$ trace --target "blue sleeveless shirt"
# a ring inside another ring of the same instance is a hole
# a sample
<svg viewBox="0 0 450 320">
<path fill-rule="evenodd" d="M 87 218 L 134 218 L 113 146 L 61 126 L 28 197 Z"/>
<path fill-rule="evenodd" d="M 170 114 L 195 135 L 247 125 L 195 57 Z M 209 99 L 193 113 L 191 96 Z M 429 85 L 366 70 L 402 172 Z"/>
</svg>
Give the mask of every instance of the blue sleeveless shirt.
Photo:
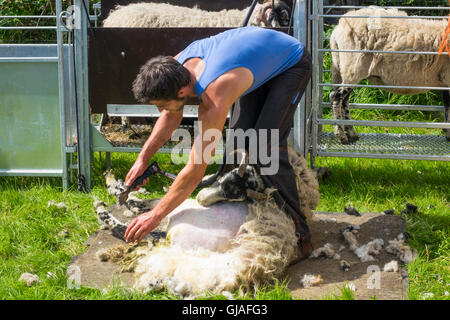
<svg viewBox="0 0 450 320">
<path fill-rule="evenodd" d="M 231 29 L 214 36 L 193 42 L 184 50 L 183 50 L 176 60 L 182 64 L 187 60 L 191 58 L 201 58 L 204 62 L 204 69 L 195 86 L 195 91 L 199 98 L 210 83 L 226 72 L 239 67 L 244 67 L 249 69 L 253 73 L 254 81 L 252 85 L 244 94 L 244 95 L 254 90 L 269 80 L 293 66 L 300 60 L 303 54 L 304 48 L 303 44 L 294 38 L 284 33 L 269 29 L 254 27 L 244 27 L 242 28 Z"/>
</svg>

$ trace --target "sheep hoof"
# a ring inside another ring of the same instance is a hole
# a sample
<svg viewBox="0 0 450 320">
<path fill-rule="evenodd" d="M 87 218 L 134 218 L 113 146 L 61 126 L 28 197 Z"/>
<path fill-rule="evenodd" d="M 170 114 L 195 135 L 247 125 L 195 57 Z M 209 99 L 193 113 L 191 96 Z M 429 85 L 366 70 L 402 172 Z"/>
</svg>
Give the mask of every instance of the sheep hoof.
<svg viewBox="0 0 450 320">
<path fill-rule="evenodd" d="M 335 135 L 342 145 L 346 145 L 350 144 L 350 143 L 346 134 L 344 133 L 335 133 Z"/>
<path fill-rule="evenodd" d="M 313 172 L 316 178 L 316 179 L 320 179 L 324 180 L 330 177 L 331 176 L 331 172 L 329 168 L 327 167 L 318 167 L 314 169 L 313 168 Z"/>
<path fill-rule="evenodd" d="M 348 137 L 349 144 L 351 144 L 359 140 L 359 136 L 358 135 L 348 134 L 347 135 L 347 139 Z"/>
<path fill-rule="evenodd" d="M 444 131 L 446 138 L 447 141 L 450 141 L 450 129 L 446 129 L 442 130 Z"/>
</svg>

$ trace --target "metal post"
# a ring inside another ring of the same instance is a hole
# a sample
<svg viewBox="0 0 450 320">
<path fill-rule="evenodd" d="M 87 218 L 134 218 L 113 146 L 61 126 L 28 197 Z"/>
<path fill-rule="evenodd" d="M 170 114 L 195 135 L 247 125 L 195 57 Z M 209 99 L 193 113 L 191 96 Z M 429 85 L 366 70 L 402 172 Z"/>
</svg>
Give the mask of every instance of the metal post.
<svg viewBox="0 0 450 320">
<path fill-rule="evenodd" d="M 68 189 L 68 171 L 67 164 L 66 141 L 65 103 L 65 84 L 64 77 L 65 73 L 64 66 L 65 68 L 64 54 L 65 56 L 64 47 L 64 43 L 63 32 L 61 24 L 60 16 L 62 12 L 62 7 L 61 0 L 56 0 L 56 13 L 57 33 L 58 55 L 58 83 L 59 99 L 60 121 L 60 139 L 61 143 L 62 165 L 62 181 L 63 189 Z"/>
<path fill-rule="evenodd" d="M 294 149 L 306 158 L 307 158 L 309 146 L 307 142 L 309 133 L 306 116 L 309 112 L 311 101 L 310 86 L 309 84 L 299 104 L 294 116 Z M 294 35 L 298 40 L 304 44 L 306 50 L 311 51 L 308 39 L 308 0 L 296 0 L 294 16 Z"/>
<path fill-rule="evenodd" d="M 89 18 L 83 6 L 89 7 L 88 0 L 75 0 L 75 5 L 78 10 L 76 12 L 79 16 L 75 18 L 76 22 L 75 35 L 73 41 L 75 48 L 76 74 L 77 76 L 77 91 L 79 127 L 79 135 L 77 141 L 80 147 L 79 149 L 80 173 L 85 179 L 86 188 L 90 191 L 91 183 L 91 165 L 90 130 L 89 104 L 88 101 L 88 65 L 87 61 L 88 57 L 87 44 L 87 30 Z"/>
<path fill-rule="evenodd" d="M 318 120 L 317 122 L 319 104 L 320 98 L 320 90 L 318 86 L 319 80 L 320 80 L 319 75 L 320 68 L 319 67 L 320 60 L 319 59 L 319 53 L 317 49 L 319 46 L 319 16 L 318 18 L 319 10 L 319 3 L 322 4 L 323 0 L 314 1 L 312 0 L 313 11 L 312 34 L 312 41 L 313 71 L 313 76 L 312 83 L 313 83 L 312 102 L 312 150 L 310 158 L 311 166 L 313 169 L 315 166 L 315 157 L 317 156 L 318 134 Z"/>
<path fill-rule="evenodd" d="M 323 15 L 323 0 L 318 2 L 318 21 L 317 19 L 318 27 L 318 45 L 317 49 L 321 48 L 323 47 L 324 37 L 323 32 L 324 34 L 324 18 L 320 15 Z M 318 64 L 318 72 L 319 82 L 322 83 L 324 79 L 323 76 L 323 69 L 324 53 L 318 49 L 318 59 L 319 57 Z M 323 114 L 323 109 L 321 104 L 323 100 L 323 87 L 319 87 L 319 96 L 317 114 L 318 114 L 318 118 L 322 118 Z M 318 137 L 322 134 L 323 127 L 320 123 L 318 126 Z"/>
</svg>

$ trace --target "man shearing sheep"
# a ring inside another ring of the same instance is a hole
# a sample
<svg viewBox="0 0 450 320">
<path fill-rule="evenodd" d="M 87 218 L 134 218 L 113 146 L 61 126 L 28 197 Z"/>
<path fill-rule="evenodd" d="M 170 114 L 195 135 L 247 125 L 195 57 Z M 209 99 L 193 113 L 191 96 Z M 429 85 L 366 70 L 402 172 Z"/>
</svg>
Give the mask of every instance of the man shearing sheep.
<svg viewBox="0 0 450 320">
<path fill-rule="evenodd" d="M 196 138 L 187 163 L 173 183 L 169 191 L 154 209 L 139 216 L 130 224 L 125 234 L 127 241 L 140 241 L 151 231 L 158 226 L 162 219 L 190 196 L 202 179 L 208 164 L 219 141 L 218 137 L 211 140 L 202 134 L 211 129 L 221 133 L 225 124 L 229 110 L 234 105 L 229 125 L 229 129 L 256 130 L 278 130 L 280 140 L 275 143 L 267 142 L 267 150 L 278 153 L 278 171 L 274 174 L 261 176 L 266 186 L 277 189 L 273 195 L 277 203 L 294 221 L 299 239 L 299 259 L 306 258 L 312 250 L 309 229 L 301 212 L 294 172 L 288 160 L 287 139 L 292 127 L 294 113 L 311 77 L 311 59 L 309 54 L 301 43 L 287 34 L 273 30 L 255 27 L 246 27 L 229 30 L 214 36 L 193 42 L 175 57 L 161 56 L 151 59 L 142 67 L 133 85 L 133 93 L 139 102 L 156 105 L 161 114 L 136 161 L 126 176 L 125 185 L 129 186 L 145 171 L 151 158 L 171 137 L 172 133 L 181 123 L 183 116 L 183 108 L 189 98 L 198 97 L 201 101 L 198 111 L 198 119 L 202 127 L 200 135 Z M 258 154 L 255 166 L 259 173 L 267 164 L 263 165 Z"/>
</svg>

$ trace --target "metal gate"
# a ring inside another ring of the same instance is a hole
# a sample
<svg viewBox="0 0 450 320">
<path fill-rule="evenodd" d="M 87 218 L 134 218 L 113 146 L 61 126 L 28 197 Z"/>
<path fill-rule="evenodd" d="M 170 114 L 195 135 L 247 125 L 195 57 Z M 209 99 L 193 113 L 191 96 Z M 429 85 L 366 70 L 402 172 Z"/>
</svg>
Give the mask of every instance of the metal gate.
<svg viewBox="0 0 450 320">
<path fill-rule="evenodd" d="M 138 152 L 141 148 L 114 148 L 108 145 L 92 124 L 91 117 L 90 92 L 89 74 L 92 70 L 89 64 L 89 41 L 95 41 L 95 32 L 104 32 L 99 28 L 95 28 L 97 16 L 89 13 L 87 0 L 74 0 L 75 12 L 62 7 L 62 0 L 56 0 L 57 7 L 56 22 L 52 28 L 57 32 L 58 40 L 56 45 L 20 45 L 16 46 L 0 45 L 0 90 L 0 175 L 61 176 L 65 189 L 74 170 L 90 189 L 92 152 Z M 421 122 L 401 122 L 362 120 L 337 120 L 327 118 L 325 110 L 331 107 L 323 98 L 324 89 L 338 85 L 324 82 L 324 74 L 332 72 L 323 68 L 324 56 L 332 51 L 324 45 L 327 39 L 324 35 L 324 21 L 338 20 L 343 14 L 330 14 L 330 10 L 337 9 L 344 11 L 362 7 L 325 5 L 323 0 L 294 0 L 295 8 L 293 28 L 294 36 L 306 45 L 313 55 L 313 79 L 301 102 L 295 117 L 291 143 L 306 157 L 310 154 L 312 167 L 316 157 L 348 157 L 434 160 L 450 161 L 450 144 L 443 135 L 375 133 L 360 134 L 360 139 L 352 145 L 341 145 L 332 133 L 324 128 L 337 124 L 375 127 L 438 128 L 450 128 L 449 123 Z M 354 109 L 419 110 L 443 112 L 443 106 L 413 105 L 391 105 L 352 103 L 350 107 Z M 149 112 L 151 106 L 128 106 L 128 112 Z M 382 86 L 354 84 L 347 87 L 383 88 Z M 114 114 L 120 114 L 121 110 L 112 104 L 107 110 Z M 436 10 L 448 9 L 443 7 L 422 7 L 419 9 Z M 411 54 L 406 52 L 388 52 L 395 54 Z M 449 90 L 450 88 L 431 88 L 441 90 Z M 95 10 L 104 9 L 97 4 Z M 435 51 L 422 54 L 437 54 Z M 69 20 L 75 23 L 71 28 Z M 112 101 L 119 104 L 124 102 Z"/>
<path fill-rule="evenodd" d="M 310 20 L 312 24 L 312 44 L 313 63 L 312 96 L 311 100 L 312 110 L 308 117 L 308 121 L 312 122 L 310 144 L 311 165 L 315 166 L 315 157 L 343 157 L 430 160 L 450 161 L 450 142 L 446 140 L 443 134 L 405 134 L 383 133 L 360 133 L 358 141 L 352 144 L 342 145 L 333 133 L 326 129 L 333 125 L 349 125 L 387 128 L 387 132 L 392 127 L 440 129 L 450 129 L 450 123 L 422 122 L 380 121 L 370 120 L 337 120 L 324 116 L 324 110 L 331 108 L 330 103 L 324 101 L 324 89 L 332 87 L 373 88 L 390 88 L 450 90 L 450 88 L 391 86 L 364 84 L 335 84 L 324 81 L 324 75 L 332 71 L 324 68 L 324 56 L 332 52 L 347 52 L 373 54 L 412 54 L 437 55 L 437 52 L 422 52 L 350 50 L 331 50 L 328 44 L 329 37 L 325 37 L 324 19 L 337 21 L 344 14 L 329 14 L 336 10 L 346 12 L 350 10 L 364 8 L 363 6 L 347 6 L 325 5 L 323 0 L 309 1 L 311 8 Z M 443 112 L 445 107 L 430 105 L 382 104 L 368 104 L 356 102 L 350 104 L 351 109 L 409 110 L 415 110 Z M 448 10 L 448 7 L 394 7 L 398 9 L 429 10 Z M 447 18 L 447 16 L 407 16 L 399 19 L 440 19 Z M 368 18 L 363 16 L 346 16 L 351 19 Z M 375 17 L 385 19 L 394 18 L 389 16 Z"/>
<path fill-rule="evenodd" d="M 60 99 L 64 97 L 60 93 L 64 62 L 63 56 L 68 50 L 62 45 L 52 44 L 0 44 L 0 176 L 51 176 L 62 177 L 64 188 L 68 185 L 67 177 L 68 169 L 66 164 L 67 156 L 65 146 L 65 128 L 66 130 L 64 103 Z M 8 16 L 2 15 L 0 19 L 4 21 L 19 19 L 24 22 L 24 26 L 10 26 L 3 24 L 0 30 L 50 30 L 58 32 L 58 20 L 56 16 Z M 56 21 L 54 25 L 39 26 L 27 24 L 28 20 L 36 18 Z"/>
<path fill-rule="evenodd" d="M 81 104 L 85 102 L 84 96 L 87 73 L 83 71 L 87 40 L 85 36 L 87 25 L 80 22 L 77 28 L 74 17 L 82 18 L 80 11 L 73 8 L 82 8 L 81 0 L 75 0 L 74 5 L 63 7 L 62 0 L 56 0 L 56 16 L 0 16 L 2 20 L 20 19 L 25 22 L 23 26 L 1 26 L 0 30 L 50 30 L 56 33 L 56 42 L 51 44 L 0 44 L 0 176 L 53 176 L 62 178 L 62 185 L 65 190 L 73 176 L 73 172 L 84 175 L 90 181 L 90 164 L 89 115 Z M 25 23 L 31 19 L 43 19 L 55 21 L 52 25 L 38 26 Z M 96 24 L 96 15 L 84 16 L 84 22 L 92 21 Z"/>
</svg>

